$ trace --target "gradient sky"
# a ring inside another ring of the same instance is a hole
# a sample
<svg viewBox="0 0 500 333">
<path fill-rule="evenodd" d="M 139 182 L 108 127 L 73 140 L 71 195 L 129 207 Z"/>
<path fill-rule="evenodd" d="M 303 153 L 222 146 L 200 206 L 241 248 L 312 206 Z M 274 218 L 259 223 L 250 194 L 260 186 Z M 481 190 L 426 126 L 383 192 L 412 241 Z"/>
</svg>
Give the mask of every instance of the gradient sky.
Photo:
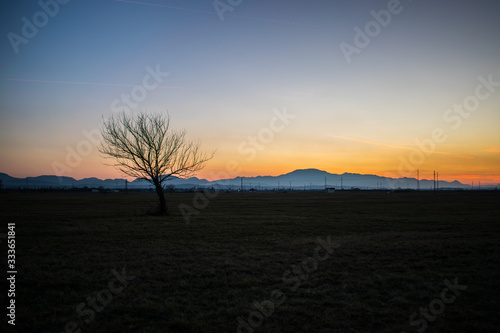
<svg viewBox="0 0 500 333">
<path fill-rule="evenodd" d="M 8 33 L 23 35 L 23 18 L 43 20 L 37 1 L 5 1 L 0 4 L 2 34 L 0 82 L 0 171 L 16 177 L 56 174 L 54 163 L 66 166 L 64 175 L 79 179 L 87 177 L 116 178 L 124 176 L 107 165 L 94 145 L 70 165 L 66 161 L 67 149 L 89 148 L 82 132 L 98 129 L 102 118 L 113 114 L 113 102 L 143 83 L 148 67 L 170 73 L 156 89 L 151 90 L 132 112 L 143 111 L 169 112 L 174 128 L 186 128 L 189 138 L 199 139 L 206 150 L 217 150 L 215 157 L 197 177 L 210 179 L 241 176 L 276 175 L 302 168 L 316 168 L 335 173 L 366 173 L 397 177 L 415 176 L 418 168 L 422 178 L 432 179 L 432 170 L 438 170 L 441 179 L 500 184 L 500 87 L 495 87 L 467 117 L 446 111 L 475 93 L 482 77 L 500 83 L 500 5 L 499 1 L 401 0 L 401 13 L 392 15 L 391 21 L 348 63 L 340 47 L 342 42 L 354 45 L 356 25 L 364 30 L 367 23 L 374 20 L 370 12 L 387 9 L 388 1 L 357 1 L 297 0 L 243 1 L 225 13 L 221 22 L 212 1 L 147 0 L 143 1 L 72 0 L 58 7 L 58 12 L 30 38 L 15 52 Z M 270 138 L 268 129 L 277 109 L 296 116 Z M 259 141 L 255 156 L 251 152 L 249 136 L 258 137 L 259 132 L 265 142 Z M 440 142 L 433 141 L 432 132 L 441 128 Z M 422 149 L 416 142 L 428 142 Z M 480 88 L 484 96 L 488 88 Z"/>
</svg>

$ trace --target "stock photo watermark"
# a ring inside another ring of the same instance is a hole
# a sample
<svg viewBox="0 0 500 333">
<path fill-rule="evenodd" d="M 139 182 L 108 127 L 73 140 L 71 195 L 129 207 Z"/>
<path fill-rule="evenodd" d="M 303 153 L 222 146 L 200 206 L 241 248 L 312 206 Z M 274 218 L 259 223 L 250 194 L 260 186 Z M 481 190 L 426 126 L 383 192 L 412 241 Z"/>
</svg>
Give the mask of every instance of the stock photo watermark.
<svg viewBox="0 0 500 333">
<path fill-rule="evenodd" d="M 462 126 L 463 120 L 469 118 L 473 112 L 477 111 L 481 104 L 492 96 L 500 86 L 500 82 L 495 82 L 492 73 L 486 78 L 482 76 L 478 77 L 479 84 L 476 87 L 474 93 L 465 97 L 461 103 L 455 103 L 452 108 L 447 109 L 444 113 L 442 117 L 445 123 L 450 124 L 452 130 L 456 131 Z M 417 139 L 415 143 L 419 149 L 411 152 L 407 157 L 399 156 L 400 163 L 397 170 L 402 174 L 406 171 L 414 171 L 418 165 L 424 164 L 426 158 L 435 152 L 437 145 L 445 142 L 448 138 L 447 131 L 440 127 L 436 127 L 431 132 L 430 137 L 421 141 Z"/>
<path fill-rule="evenodd" d="M 168 72 L 162 72 L 158 63 L 153 70 L 149 65 L 145 68 L 148 74 L 144 76 L 142 81 L 142 85 L 136 85 L 131 89 L 129 94 L 124 93 L 118 98 L 112 101 L 111 106 L 111 110 L 114 112 L 121 112 L 119 111 L 127 112 L 138 107 L 139 103 L 143 101 L 147 98 L 149 92 L 154 90 L 159 87 L 159 86 L 169 74 Z"/>
<path fill-rule="evenodd" d="M 109 305 L 113 300 L 117 296 L 128 286 L 130 281 L 134 280 L 136 277 L 128 274 L 123 267 L 121 273 L 118 273 L 114 268 L 111 272 L 114 278 L 109 280 L 107 287 L 90 296 L 86 297 L 86 302 L 82 302 L 76 306 L 76 312 L 79 318 L 79 322 L 75 321 L 68 321 L 65 325 L 64 332 L 74 332 L 76 333 L 81 332 L 82 325 L 91 323 L 96 318 L 96 312 L 99 313 L 103 311 L 107 305 Z"/>
<path fill-rule="evenodd" d="M 237 151 L 242 155 L 249 155 L 246 159 L 249 162 L 255 159 L 259 151 L 263 151 L 269 143 L 270 144 L 274 139 L 274 135 L 283 131 L 296 117 L 296 115 L 287 113 L 286 107 L 283 111 L 273 110 L 275 116 L 270 119 L 268 127 L 263 128 L 254 136 L 248 136 L 248 139 L 239 144 Z"/>
<path fill-rule="evenodd" d="M 250 162 L 256 158 L 259 151 L 263 150 L 275 139 L 275 134 L 283 131 L 297 116 L 288 112 L 285 106 L 282 111 L 275 109 L 273 111 L 274 115 L 269 121 L 269 125 L 259 130 L 255 136 L 250 136 L 238 145 L 237 151 L 242 155 L 247 156 L 246 161 Z M 202 193 L 197 192 L 193 198 L 192 206 L 183 203 L 178 205 L 178 207 L 186 224 L 190 225 L 190 217 L 198 214 L 209 205 L 210 199 L 217 197 L 219 193 L 218 191 L 211 193 L 206 191 Z M 232 177 L 236 177 L 241 170 L 239 161 L 231 160 L 226 165 L 226 170 L 218 173 L 212 173 L 209 175 L 215 179 L 228 179 Z"/>
<path fill-rule="evenodd" d="M 141 85 L 137 85 L 132 88 L 129 93 L 123 93 L 117 98 L 112 101 L 110 106 L 112 113 L 127 112 L 137 107 L 139 103 L 145 100 L 150 92 L 158 88 L 165 79 L 170 73 L 162 71 L 158 63 L 154 69 L 149 66 L 145 68 L 147 74 L 143 77 Z M 63 163 L 56 161 L 52 162 L 52 167 L 56 176 L 61 177 L 68 173 L 72 172 L 76 168 L 82 163 L 84 157 L 89 156 L 101 142 L 101 135 L 99 129 L 95 128 L 90 131 L 86 129 L 82 130 L 82 134 L 86 138 L 79 141 L 75 148 L 68 145 L 65 147 L 66 153 L 65 159 Z"/>
<path fill-rule="evenodd" d="M 243 3 L 243 0 L 214 0 L 212 4 L 218 16 L 220 21 L 223 22 L 224 20 L 224 13 L 229 12 L 233 12 L 235 8 Z"/>
<path fill-rule="evenodd" d="M 441 292 L 439 297 L 432 300 L 427 307 L 420 307 L 418 312 L 413 312 L 409 317 L 409 325 L 417 327 L 415 329 L 420 333 L 424 332 L 428 328 L 429 324 L 435 321 L 437 317 L 445 311 L 447 305 L 454 303 L 457 297 L 461 295 L 462 291 L 466 290 L 468 286 L 459 284 L 456 276 L 452 284 L 448 279 L 444 280 L 445 288 Z M 405 330 L 400 333 L 407 333 Z"/>
<path fill-rule="evenodd" d="M 292 265 L 291 269 L 284 272 L 281 280 L 292 292 L 297 290 L 303 282 L 307 280 L 310 274 L 316 271 L 320 263 L 329 259 L 334 249 L 339 248 L 340 244 L 332 242 L 330 234 L 325 240 L 317 237 L 316 242 L 318 244 L 314 250 L 313 255 L 302 260 L 299 265 Z M 254 329 L 259 327 L 263 324 L 265 319 L 271 316 L 279 306 L 283 304 L 287 299 L 286 293 L 279 289 L 273 289 L 270 294 L 270 298 L 262 301 L 253 300 L 253 306 L 255 310 L 251 311 L 246 319 L 241 317 L 237 318 L 238 325 L 236 331 L 238 333 L 252 333 Z"/>
<path fill-rule="evenodd" d="M 406 156 L 400 154 L 398 157 L 399 161 L 397 172 L 400 177 L 404 177 L 407 173 L 416 171 L 421 164 L 422 166 L 430 156 L 435 153 L 438 145 L 446 142 L 450 134 L 459 130 L 464 123 L 464 119 L 468 119 L 471 115 L 479 109 L 482 103 L 491 98 L 497 91 L 500 86 L 500 82 L 494 79 L 493 74 L 489 74 L 487 77 L 483 76 L 478 77 L 479 84 L 476 85 L 474 92 L 464 97 L 461 102 L 454 103 L 452 107 L 446 109 L 442 115 L 442 119 L 448 128 L 443 126 L 433 128 L 428 138 L 422 140 L 416 139 L 414 142 L 418 149 L 414 149 Z M 390 188 L 395 188 L 397 181 L 386 177 L 385 179 Z"/>
<path fill-rule="evenodd" d="M 67 4 L 71 0 L 41 0 L 37 3 L 42 10 L 36 12 L 32 15 L 31 20 L 24 16 L 21 18 L 22 26 L 20 35 L 10 31 L 7 36 L 15 54 L 19 54 L 19 46 L 23 44 L 28 44 L 29 40 L 33 39 L 39 33 L 39 29 L 41 29 L 49 23 L 50 19 L 55 17 L 59 12 L 61 5 Z"/>
<path fill-rule="evenodd" d="M 7 244 L 7 282 L 8 288 L 7 292 L 8 302 L 7 313 L 8 321 L 7 321 L 9 325 L 15 326 L 16 316 L 16 281 L 17 277 L 16 258 L 16 236 L 15 223 L 8 223 L 7 227 L 8 231 Z"/>
<path fill-rule="evenodd" d="M 373 19 L 366 23 L 363 29 L 356 25 L 353 29 L 355 33 L 352 43 L 341 42 L 339 46 L 348 64 L 352 64 L 353 59 L 351 58 L 355 55 L 359 55 L 365 48 L 369 46 L 373 39 L 379 36 L 383 30 L 383 29 L 388 27 L 392 21 L 394 17 L 402 13 L 404 8 L 400 0 L 389 0 L 387 4 L 386 8 L 378 11 L 373 10 L 369 12 Z M 407 0 L 411 2 L 412 0 Z"/>
</svg>

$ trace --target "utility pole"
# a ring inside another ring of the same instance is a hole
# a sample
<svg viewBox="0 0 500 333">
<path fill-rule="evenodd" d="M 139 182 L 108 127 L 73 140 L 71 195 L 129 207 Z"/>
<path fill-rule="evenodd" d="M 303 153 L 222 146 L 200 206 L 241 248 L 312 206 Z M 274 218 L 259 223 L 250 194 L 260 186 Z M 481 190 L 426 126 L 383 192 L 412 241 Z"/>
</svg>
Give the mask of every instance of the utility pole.
<svg viewBox="0 0 500 333">
<path fill-rule="evenodd" d="M 240 189 L 241 187 L 240 191 L 242 194 L 243 190 L 243 179 L 244 178 L 240 177 L 241 183 Z"/>
<path fill-rule="evenodd" d="M 436 175 L 437 179 L 436 184 L 437 189 L 439 192 L 439 174 L 437 171 Z"/>
</svg>

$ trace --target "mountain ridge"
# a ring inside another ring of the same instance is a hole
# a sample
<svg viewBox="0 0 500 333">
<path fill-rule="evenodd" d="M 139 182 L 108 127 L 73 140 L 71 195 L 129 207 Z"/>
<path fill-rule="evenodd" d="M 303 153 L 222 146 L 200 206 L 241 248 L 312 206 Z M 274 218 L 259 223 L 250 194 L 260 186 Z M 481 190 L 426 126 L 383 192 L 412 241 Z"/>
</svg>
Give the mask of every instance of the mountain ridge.
<svg viewBox="0 0 500 333">
<path fill-rule="evenodd" d="M 365 189 L 394 189 L 398 188 L 421 189 L 432 189 L 434 185 L 433 180 L 423 179 L 417 185 L 417 179 L 408 177 L 394 178 L 368 174 L 348 173 L 336 174 L 313 168 L 297 169 L 287 173 L 276 176 L 267 176 L 239 177 L 215 180 L 211 181 L 194 177 L 183 179 L 175 177 L 165 183 L 165 187 L 171 185 L 182 188 L 203 187 L 215 187 L 239 189 L 242 185 L 246 190 L 251 187 L 269 189 L 318 189 L 328 187 L 334 187 L 340 189 L 360 188 Z M 71 177 L 60 177 L 53 175 L 43 175 L 35 177 L 16 178 L 4 173 L 0 173 L 0 179 L 4 188 L 60 188 L 83 187 L 96 188 L 101 187 L 115 189 L 125 188 L 126 180 L 121 178 L 103 180 L 95 177 L 89 177 L 78 180 Z M 470 185 L 463 184 L 457 180 L 451 181 L 439 180 L 439 187 L 453 189 L 471 189 Z M 150 183 L 141 179 L 126 182 L 128 188 L 148 188 L 153 187 Z"/>
</svg>

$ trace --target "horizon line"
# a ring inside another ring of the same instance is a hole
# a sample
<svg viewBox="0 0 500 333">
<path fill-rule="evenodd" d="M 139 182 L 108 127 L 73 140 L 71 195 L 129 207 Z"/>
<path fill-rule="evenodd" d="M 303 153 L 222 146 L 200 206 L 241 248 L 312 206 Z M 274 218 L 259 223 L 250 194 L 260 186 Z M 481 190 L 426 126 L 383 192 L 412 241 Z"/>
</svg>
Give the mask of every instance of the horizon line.
<svg viewBox="0 0 500 333">
<path fill-rule="evenodd" d="M 181 179 L 186 180 L 192 178 L 196 178 L 200 180 L 204 180 L 208 182 L 214 182 L 228 180 L 232 180 L 240 178 L 274 177 L 285 176 L 296 171 L 305 171 L 309 170 L 325 172 L 326 173 L 333 176 L 353 175 L 368 176 L 374 176 L 382 178 L 398 180 L 399 179 L 407 179 L 418 180 L 414 177 L 402 176 L 397 178 L 371 173 L 357 173 L 345 172 L 341 174 L 339 173 L 332 173 L 324 170 L 313 168 L 306 168 L 304 169 L 296 169 L 288 172 L 273 176 L 273 175 L 242 176 L 236 176 L 232 178 L 224 178 L 209 180 L 206 178 L 199 178 L 195 176 L 187 178 L 182 178 L 176 177 L 177 179 Z M 4 174 L 8 176 L 13 178 L 22 179 L 42 177 L 53 177 L 70 178 L 79 181 L 92 178 L 95 178 L 102 181 L 111 180 L 126 180 L 131 183 L 131 181 L 126 178 L 107 178 L 103 179 L 95 176 L 86 177 L 79 179 L 69 176 L 60 176 L 52 174 L 42 174 L 37 176 L 15 177 L 8 174 L 4 172 L 0 172 L 0 174 Z M 439 182 L 445 182 L 450 183 L 457 182 L 465 186 L 471 186 L 471 184 L 464 183 L 457 179 L 451 180 L 447 180 L 439 179 Z M 500 185 L 495 182 L 486 182 L 482 185 L 492 186 Z M 422 178 L 418 181 L 433 181 L 433 179 Z M 141 178 L 134 178 L 132 181 L 133 182 Z M 121 177 L 127 177 L 126 175 Z M 479 183 L 482 181 L 478 181 Z"/>
</svg>

